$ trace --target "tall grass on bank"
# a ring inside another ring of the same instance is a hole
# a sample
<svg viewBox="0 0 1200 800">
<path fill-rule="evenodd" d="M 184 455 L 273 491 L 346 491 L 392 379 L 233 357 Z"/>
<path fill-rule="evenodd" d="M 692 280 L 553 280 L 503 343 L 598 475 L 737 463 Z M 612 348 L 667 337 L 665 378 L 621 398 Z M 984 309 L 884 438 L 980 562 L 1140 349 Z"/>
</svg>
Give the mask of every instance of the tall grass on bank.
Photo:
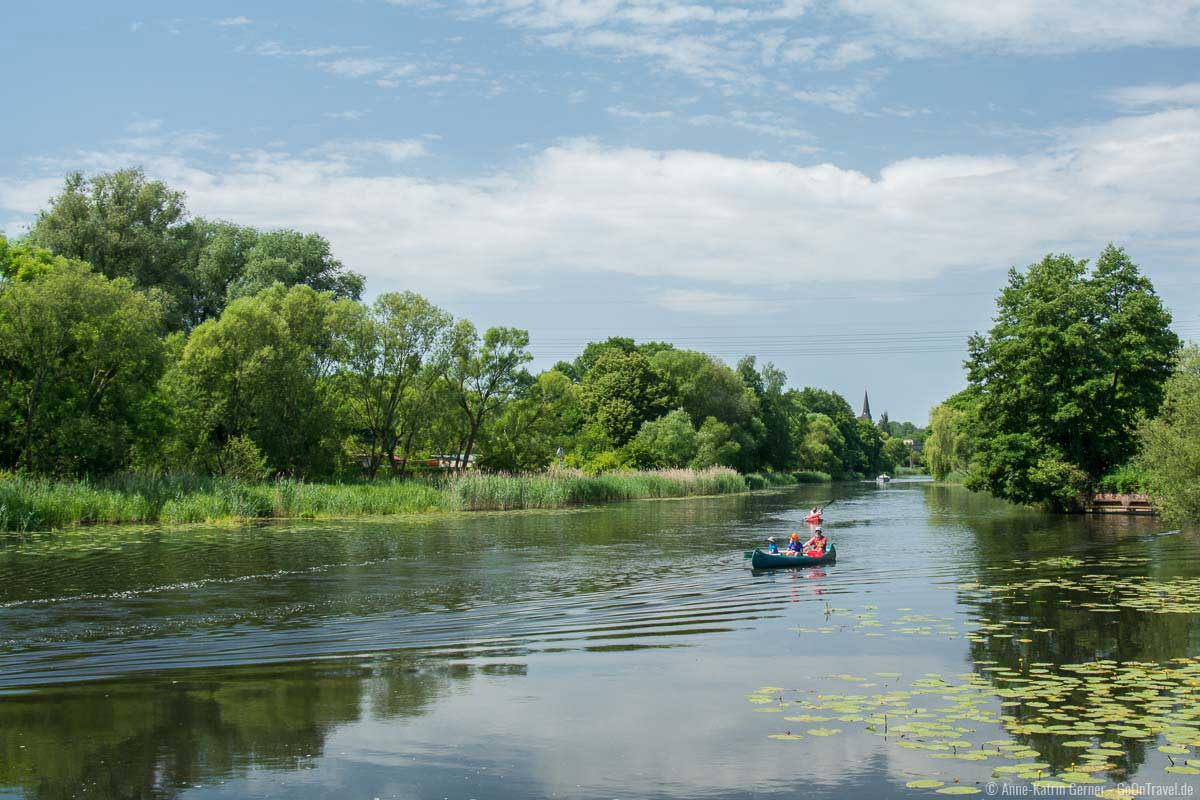
<svg viewBox="0 0 1200 800">
<path fill-rule="evenodd" d="M 557 508 L 574 505 L 638 499 L 677 497 L 739 493 L 747 490 L 747 482 L 735 470 L 719 467 L 704 470 L 672 469 L 635 472 L 615 472 L 591 476 L 576 470 L 555 470 L 545 473 L 505 475 L 497 474 L 470 473 L 451 479 L 445 487 L 452 508 L 467 511 L 536 508 Z"/>
<path fill-rule="evenodd" d="M 921 467 L 915 467 L 897 466 L 893 473 L 893 477 L 920 476 L 929 474 L 925 468 Z"/>
<path fill-rule="evenodd" d="M 760 489 L 775 486 L 786 486 L 804 483 L 814 483 L 831 482 L 832 478 L 828 473 L 817 471 L 802 471 L 798 472 L 778 472 L 750 473 L 744 476 L 748 489 Z"/>
<path fill-rule="evenodd" d="M 123 476 L 97 481 L 52 481 L 17 476 L 0 480 L 0 530 L 46 530 L 93 524 L 182 523 L 293 517 L 309 518 L 378 515 L 447 510 L 445 493 L 431 485 L 415 481 L 383 481 L 376 483 L 321 484 L 289 480 L 266 483 L 248 483 L 229 479 L 186 476 Z"/>
<path fill-rule="evenodd" d="M 459 510 L 465 511 L 546 508 L 637 499 L 726 494 L 746 491 L 749 483 L 733 469 L 715 468 L 704 470 L 665 470 L 641 472 L 614 472 L 592 477 L 571 469 L 520 475 L 469 473 L 436 484 L 413 480 L 383 480 L 375 482 L 313 483 L 291 480 L 258 483 L 203 476 L 121 476 L 95 481 L 55 481 L 17 476 L 0 479 L 0 530 L 21 531 L 60 529 L 94 524 L 195 523 L 275 518 L 347 517 Z"/>
</svg>

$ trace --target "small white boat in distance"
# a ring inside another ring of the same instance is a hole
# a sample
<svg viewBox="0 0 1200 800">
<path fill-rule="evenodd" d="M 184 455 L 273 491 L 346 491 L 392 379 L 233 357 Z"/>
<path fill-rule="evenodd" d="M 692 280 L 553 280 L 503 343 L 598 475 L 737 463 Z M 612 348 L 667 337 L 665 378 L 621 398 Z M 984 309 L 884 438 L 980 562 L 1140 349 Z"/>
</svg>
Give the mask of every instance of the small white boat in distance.
<svg viewBox="0 0 1200 800">
<path fill-rule="evenodd" d="M 876 481 L 881 484 L 890 482 L 891 477 L 885 473 L 877 476 Z"/>
</svg>

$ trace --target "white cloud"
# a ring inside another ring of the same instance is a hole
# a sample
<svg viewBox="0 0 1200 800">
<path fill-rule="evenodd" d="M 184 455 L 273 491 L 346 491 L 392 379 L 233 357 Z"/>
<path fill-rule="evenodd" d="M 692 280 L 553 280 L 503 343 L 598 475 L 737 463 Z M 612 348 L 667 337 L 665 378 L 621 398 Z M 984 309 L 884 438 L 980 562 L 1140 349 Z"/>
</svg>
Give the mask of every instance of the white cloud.
<svg viewBox="0 0 1200 800">
<path fill-rule="evenodd" d="M 252 49 L 255 54 L 272 57 L 295 57 L 316 59 L 318 68 L 341 78 L 365 80 L 380 88 L 391 89 L 405 84 L 422 88 L 436 94 L 447 84 L 460 83 L 484 88 L 489 94 L 498 94 L 502 89 L 499 80 L 490 78 L 486 69 L 476 65 L 464 64 L 435 57 L 417 57 L 406 59 L 390 55 L 365 55 L 362 48 L 331 46 L 304 48 L 292 48 L 273 41 L 260 44 Z"/>
<path fill-rule="evenodd" d="M 132 133 L 139 134 L 147 134 L 159 130 L 162 126 L 162 119 L 140 119 L 132 122 L 127 125 L 127 129 Z"/>
<path fill-rule="evenodd" d="M 381 57 L 359 57 L 357 58 L 343 58 L 321 63 L 321 67 L 332 74 L 344 77 L 358 78 L 377 75 L 385 72 L 391 75 L 403 74 L 404 68 L 396 64 L 392 59 Z"/>
<path fill-rule="evenodd" d="M 392 163 L 398 163 L 429 155 L 425 143 L 418 139 L 405 139 L 401 140 L 365 140 L 331 143 L 313 152 L 331 160 L 345 160 L 378 157 Z"/>
<path fill-rule="evenodd" d="M 703 290 L 691 290 L 674 289 L 665 291 L 655 300 L 659 306 L 674 311 L 699 313 L 713 315 L 738 315 L 748 313 L 768 313 L 784 309 L 783 304 L 765 297 Z"/>
<path fill-rule="evenodd" d="M 178 131 L 162 132 L 160 120 L 151 120 L 143 124 L 134 123 L 127 127 L 136 135 L 117 140 L 119 145 L 132 151 L 170 153 L 181 153 L 187 151 L 198 151 L 210 149 L 215 141 L 219 139 L 219 135 L 208 131 Z"/>
<path fill-rule="evenodd" d="M 350 109 L 338 112 L 327 112 L 322 115 L 328 118 L 349 121 L 355 121 L 364 118 L 370 112 L 354 109 Z"/>
<path fill-rule="evenodd" d="M 1158 84 L 1147 84 L 1117 88 L 1105 94 L 1109 100 L 1126 109 L 1135 110 L 1158 107 L 1200 106 L 1200 81 L 1178 85 Z"/>
<path fill-rule="evenodd" d="M 141 21 L 134 21 L 130 26 L 130 32 L 137 33 L 144 29 L 144 23 Z"/>
<path fill-rule="evenodd" d="M 1006 52 L 1068 52 L 1136 46 L 1183 46 L 1200 44 L 1200 3 L 1195 0 L 1164 0 L 1148 3 L 1141 0 L 1013 0 L 1001 3 L 982 3 L 959 0 L 836 0 L 837 7 L 851 16 L 865 21 L 876 31 L 892 37 L 898 45 L 935 45 L 957 49 L 988 48 Z"/>
<path fill-rule="evenodd" d="M 238 16 L 236 17 L 230 17 L 217 20 L 216 25 L 223 27 L 234 27 L 251 25 L 253 20 L 245 16 Z"/>
<path fill-rule="evenodd" d="M 730 126 L 761 135 L 784 139 L 811 139 L 812 135 L 802 129 L 791 126 L 777 114 L 770 112 L 749 112 L 741 110 L 736 110 L 726 115 L 704 114 L 690 117 L 688 123 L 697 126 Z"/>
<path fill-rule="evenodd" d="M 792 97 L 799 101 L 824 107 L 847 114 L 858 113 L 861 109 L 863 100 L 873 92 L 871 84 L 868 80 L 859 80 L 852 84 L 809 89 L 800 89 L 792 92 Z"/>
<path fill-rule="evenodd" d="M 425 5 L 469 18 L 491 18 L 528 33 L 547 46 L 588 51 L 621 59 L 636 56 L 685 75 L 739 85 L 763 80 L 785 65 L 804 64 L 821 69 L 840 69 L 884 57 L 905 58 L 937 57 L 948 50 L 1014 53 L 1062 53 L 1139 46 L 1191 46 L 1200 44 L 1200 0 L 1017 0 L 993 5 L 961 0 L 753 0 L 703 3 L 677 0 L 426 0 Z"/>
<path fill-rule="evenodd" d="M 643 111 L 630 108 L 620 105 L 606 107 L 607 114 L 615 116 L 640 120 L 665 119 L 673 116 L 673 112 L 669 110 Z"/>
<path fill-rule="evenodd" d="M 1200 110 L 1182 108 L 1062 132 L 1044 150 L 1024 156 L 946 156 L 897 160 L 873 176 L 827 163 L 813 166 L 695 152 L 605 147 L 593 141 L 572 141 L 542 150 L 509 170 L 473 177 L 429 178 L 369 172 L 371 156 L 403 161 L 423 153 L 419 141 L 342 143 L 303 155 L 262 151 L 244 151 L 228 163 L 201 166 L 190 155 L 122 151 L 83 154 L 54 163 L 55 179 L 0 179 L 0 217 L 33 213 L 57 187 L 67 165 L 95 170 L 142 162 L 150 173 L 186 191 L 194 212 L 265 227 L 290 226 L 325 233 L 348 265 L 367 274 L 375 291 L 400 286 L 423 290 L 499 290 L 546 272 L 604 272 L 702 282 L 740 287 L 767 286 L 816 280 L 854 281 L 932 278 L 952 268 L 989 268 L 1028 262 L 1053 249 L 1091 256 L 1108 240 L 1127 244 L 1139 255 L 1200 244 L 1194 221 L 1200 211 Z"/>
<path fill-rule="evenodd" d="M 46 204 L 47 200 L 58 193 L 63 188 L 63 179 L 61 175 L 52 177 L 43 177 L 21 180 L 0 178 L 0 208 L 25 216 L 25 220 L 11 220 L 5 225 L 9 231 L 13 231 L 28 223 L 35 214 Z"/>
<path fill-rule="evenodd" d="M 360 48 L 353 48 L 335 45 L 331 45 L 303 48 L 290 48 L 277 41 L 266 41 L 252 48 L 252 52 L 258 55 L 273 57 L 302 57 L 323 58 L 355 51 Z"/>
</svg>

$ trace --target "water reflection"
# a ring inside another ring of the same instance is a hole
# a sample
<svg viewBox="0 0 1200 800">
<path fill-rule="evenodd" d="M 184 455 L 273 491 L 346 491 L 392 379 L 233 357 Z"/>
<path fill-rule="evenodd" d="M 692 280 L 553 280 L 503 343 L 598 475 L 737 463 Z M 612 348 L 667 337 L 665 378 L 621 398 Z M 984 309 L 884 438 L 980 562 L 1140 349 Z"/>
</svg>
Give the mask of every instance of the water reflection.
<svg viewBox="0 0 1200 800">
<path fill-rule="evenodd" d="M 476 669 L 466 665 L 431 667 L 401 661 L 371 664 L 314 664 L 217 672 L 187 672 L 84 686 L 64 687 L 4 696 L 0 706 L 0 785 L 25 787 L 27 796 L 39 798 L 92 797 L 177 797 L 198 783 L 220 783 L 245 776 L 252 770 L 294 770 L 313 767 L 323 755 L 328 735 L 335 727 L 369 718 L 378 720 L 420 716 L 455 681 L 470 681 Z M 493 665 L 489 674 L 521 675 L 524 665 Z"/>
<path fill-rule="evenodd" d="M 740 554 L 766 537 L 795 528 L 810 505 L 828 500 L 829 487 L 729 498 L 639 503 L 589 510 L 257 527 L 237 530 L 103 531 L 29 538 L 0 546 L 0 684 L 17 692 L 0 695 L 0 786 L 29 797 L 473 797 L 784 797 L 886 796 L 931 769 L 929 758 L 839 720 L 844 734 L 793 741 L 769 740 L 766 735 L 792 723 L 746 710 L 745 693 L 765 684 L 803 693 L 892 691 L 925 675 L 974 673 L 1003 687 L 1001 668 L 1020 674 L 1098 659 L 1163 662 L 1200 653 L 1196 616 L 1086 607 L 1079 592 L 1051 584 L 1029 591 L 993 590 L 1047 576 L 1179 577 L 1200 575 L 1196 533 L 1159 537 L 1155 521 L 1044 517 L 951 488 L 895 481 L 885 492 L 869 484 L 838 487 L 825 529 L 840 550 L 838 565 L 753 574 Z M 1133 742 L 1117 766 L 1128 775 L 1161 767 L 1147 742 Z M 1016 735 L 1057 769 L 1074 757 L 1048 735 Z M 830 689 L 830 675 L 861 674 L 876 687 Z M 988 775 L 986 765 L 953 773 L 964 780 Z M 1022 723 L 1037 719 L 1035 707 L 1013 711 Z"/>
</svg>

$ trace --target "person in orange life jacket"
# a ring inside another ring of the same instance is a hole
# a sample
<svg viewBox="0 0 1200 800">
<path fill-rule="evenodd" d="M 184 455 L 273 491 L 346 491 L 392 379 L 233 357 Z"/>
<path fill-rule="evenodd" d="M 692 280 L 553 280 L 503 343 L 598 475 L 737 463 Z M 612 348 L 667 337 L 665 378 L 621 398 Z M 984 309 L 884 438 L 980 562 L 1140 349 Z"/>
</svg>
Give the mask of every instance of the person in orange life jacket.
<svg viewBox="0 0 1200 800">
<path fill-rule="evenodd" d="M 766 552 L 769 554 L 773 554 L 778 555 L 779 551 L 776 538 L 772 536 L 767 539 L 768 544 Z"/>
<path fill-rule="evenodd" d="M 811 557 L 822 557 L 826 551 L 828 542 L 822 531 L 822 529 L 819 525 L 815 530 L 813 537 L 804 544 L 805 551 L 805 555 Z"/>
<path fill-rule="evenodd" d="M 790 555 L 799 555 L 804 547 L 801 544 L 799 534 L 795 532 L 793 532 L 790 537 L 789 543 L 787 547 L 787 553 Z"/>
</svg>

